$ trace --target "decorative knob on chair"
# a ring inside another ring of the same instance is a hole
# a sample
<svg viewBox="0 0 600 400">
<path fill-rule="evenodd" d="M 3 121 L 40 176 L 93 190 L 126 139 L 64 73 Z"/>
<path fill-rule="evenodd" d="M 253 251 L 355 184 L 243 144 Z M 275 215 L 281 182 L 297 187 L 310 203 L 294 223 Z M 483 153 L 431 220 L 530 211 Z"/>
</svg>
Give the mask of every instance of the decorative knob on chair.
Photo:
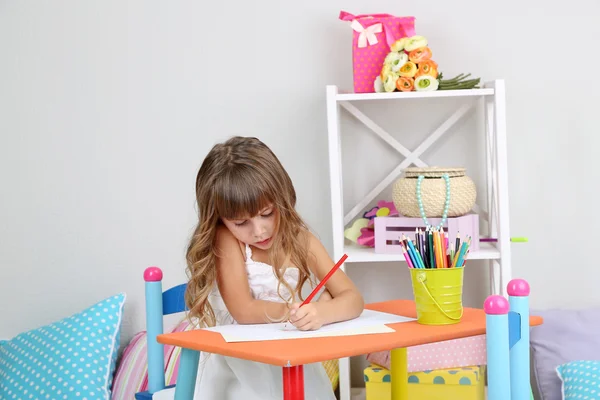
<svg viewBox="0 0 600 400">
<path fill-rule="evenodd" d="M 510 306 L 508 300 L 504 296 L 498 295 L 492 295 L 488 296 L 484 303 L 484 310 L 486 314 L 491 315 L 500 315 L 507 314 L 510 310 Z"/>
<path fill-rule="evenodd" d="M 510 296 L 514 296 L 523 297 L 530 295 L 530 287 L 527 281 L 523 279 L 512 279 L 507 286 L 507 291 Z"/>
<path fill-rule="evenodd" d="M 144 272 L 144 280 L 147 282 L 154 282 L 161 281 L 163 277 L 163 273 L 161 269 L 160 268 L 155 266 L 151 266 L 151 267 L 146 268 Z"/>
</svg>

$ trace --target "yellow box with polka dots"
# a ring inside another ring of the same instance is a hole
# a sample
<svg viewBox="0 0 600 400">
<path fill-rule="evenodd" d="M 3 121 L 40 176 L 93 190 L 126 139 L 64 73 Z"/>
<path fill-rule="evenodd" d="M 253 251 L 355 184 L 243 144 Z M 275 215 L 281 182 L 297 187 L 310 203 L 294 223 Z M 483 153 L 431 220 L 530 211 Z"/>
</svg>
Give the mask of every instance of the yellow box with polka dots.
<svg viewBox="0 0 600 400">
<path fill-rule="evenodd" d="M 472 366 L 408 373 L 408 400 L 447 400 L 451 399 L 470 400 L 485 400 L 485 366 Z M 391 400 L 391 375 L 388 369 L 372 364 L 364 370 L 364 375 L 366 390 L 366 400 Z"/>
</svg>

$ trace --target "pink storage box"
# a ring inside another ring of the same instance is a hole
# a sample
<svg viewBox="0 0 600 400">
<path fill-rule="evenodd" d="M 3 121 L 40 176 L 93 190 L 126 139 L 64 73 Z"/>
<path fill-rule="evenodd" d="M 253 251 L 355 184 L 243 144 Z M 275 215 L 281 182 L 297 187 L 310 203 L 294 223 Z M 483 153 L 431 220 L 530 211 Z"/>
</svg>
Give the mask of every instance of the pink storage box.
<svg viewBox="0 0 600 400">
<path fill-rule="evenodd" d="M 345 21 L 350 21 L 353 32 L 353 62 L 354 92 L 359 93 L 369 93 L 374 92 L 374 81 L 381 71 L 385 58 L 390 51 L 390 46 L 403 37 L 411 37 L 415 35 L 415 17 L 398 17 L 388 14 L 374 14 L 354 15 L 341 11 L 338 19 Z"/>
<path fill-rule="evenodd" d="M 408 372 L 416 372 L 439 369 L 449 368 L 466 367 L 476 365 L 487 365 L 486 334 L 472 337 L 445 341 L 411 347 L 407 348 L 408 368 Z M 367 355 L 367 360 L 372 363 L 390 369 L 390 351 L 383 351 L 381 352 L 371 353 Z"/>
<path fill-rule="evenodd" d="M 375 217 L 374 220 L 375 253 L 402 254 L 402 248 L 400 244 L 400 240 L 403 234 L 414 240 L 415 228 L 425 228 L 425 224 L 421 218 L 402 217 Z M 460 233 L 461 241 L 468 236 L 472 237 L 471 242 L 470 251 L 475 251 L 479 250 L 479 218 L 478 214 L 469 214 L 459 217 L 448 218 L 444 224 L 444 231 L 448 233 L 449 243 L 454 246 L 457 233 Z M 428 218 L 428 222 L 435 227 L 440 223 L 441 218 Z"/>
</svg>

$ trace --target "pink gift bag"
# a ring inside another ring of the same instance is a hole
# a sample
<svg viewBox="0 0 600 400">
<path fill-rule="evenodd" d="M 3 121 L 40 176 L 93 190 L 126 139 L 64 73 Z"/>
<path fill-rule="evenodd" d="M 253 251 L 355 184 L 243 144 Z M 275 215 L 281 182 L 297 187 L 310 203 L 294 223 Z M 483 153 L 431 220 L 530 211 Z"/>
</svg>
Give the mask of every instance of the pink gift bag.
<svg viewBox="0 0 600 400">
<path fill-rule="evenodd" d="M 390 47 L 395 41 L 404 37 L 415 36 L 414 17 L 398 17 L 388 14 L 375 14 L 353 15 L 342 10 L 338 18 L 343 21 L 351 21 L 351 27 L 353 31 L 353 67 L 354 87 L 355 93 L 365 93 L 374 92 L 374 81 L 381 71 L 384 59 L 390 51 Z"/>
</svg>

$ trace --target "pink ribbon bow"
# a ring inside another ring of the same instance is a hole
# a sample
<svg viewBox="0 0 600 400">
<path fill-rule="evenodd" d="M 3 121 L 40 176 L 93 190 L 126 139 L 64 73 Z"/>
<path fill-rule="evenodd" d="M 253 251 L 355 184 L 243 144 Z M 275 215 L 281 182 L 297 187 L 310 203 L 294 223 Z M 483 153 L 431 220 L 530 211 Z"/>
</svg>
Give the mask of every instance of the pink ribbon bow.
<svg viewBox="0 0 600 400">
<path fill-rule="evenodd" d="M 374 45 L 378 43 L 376 33 L 380 33 L 383 31 L 383 27 L 381 23 L 377 23 L 365 28 L 362 25 L 358 20 L 354 19 L 351 24 L 353 30 L 359 33 L 358 42 L 358 47 L 363 48 L 367 46 L 367 41 L 369 45 Z"/>
</svg>

